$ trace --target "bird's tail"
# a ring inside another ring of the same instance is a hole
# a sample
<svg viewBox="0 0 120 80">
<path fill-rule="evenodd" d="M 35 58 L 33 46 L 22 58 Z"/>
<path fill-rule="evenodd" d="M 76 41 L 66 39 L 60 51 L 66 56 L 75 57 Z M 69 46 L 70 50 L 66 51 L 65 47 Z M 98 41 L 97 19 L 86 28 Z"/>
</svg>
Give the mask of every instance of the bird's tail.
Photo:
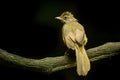
<svg viewBox="0 0 120 80">
<path fill-rule="evenodd" d="M 76 60 L 77 66 L 77 72 L 79 76 L 82 75 L 83 76 L 87 75 L 87 74 L 90 69 L 90 62 L 86 53 L 86 51 L 84 47 L 85 46 L 80 46 L 80 48 L 78 44 L 75 44 Z"/>
</svg>

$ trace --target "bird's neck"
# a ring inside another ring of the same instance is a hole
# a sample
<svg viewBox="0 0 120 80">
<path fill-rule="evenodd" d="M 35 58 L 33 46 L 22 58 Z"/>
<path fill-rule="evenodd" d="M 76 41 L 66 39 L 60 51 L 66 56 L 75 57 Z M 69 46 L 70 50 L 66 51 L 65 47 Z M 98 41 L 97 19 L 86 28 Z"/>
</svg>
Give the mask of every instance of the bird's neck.
<svg viewBox="0 0 120 80">
<path fill-rule="evenodd" d="M 67 23 L 77 22 L 77 19 L 72 20 L 66 21 L 64 22 Z"/>
</svg>

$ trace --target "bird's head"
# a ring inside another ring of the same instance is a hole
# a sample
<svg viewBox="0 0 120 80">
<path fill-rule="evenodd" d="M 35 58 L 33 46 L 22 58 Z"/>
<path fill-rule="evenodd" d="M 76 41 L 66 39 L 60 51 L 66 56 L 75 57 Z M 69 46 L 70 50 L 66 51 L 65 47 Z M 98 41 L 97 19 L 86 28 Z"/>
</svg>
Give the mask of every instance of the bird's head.
<svg viewBox="0 0 120 80">
<path fill-rule="evenodd" d="M 67 23 L 72 21 L 76 21 L 78 20 L 74 18 L 73 14 L 69 13 L 71 12 L 65 11 L 67 12 L 63 12 L 59 17 L 55 17 L 55 18 L 60 20 L 65 23 Z"/>
</svg>

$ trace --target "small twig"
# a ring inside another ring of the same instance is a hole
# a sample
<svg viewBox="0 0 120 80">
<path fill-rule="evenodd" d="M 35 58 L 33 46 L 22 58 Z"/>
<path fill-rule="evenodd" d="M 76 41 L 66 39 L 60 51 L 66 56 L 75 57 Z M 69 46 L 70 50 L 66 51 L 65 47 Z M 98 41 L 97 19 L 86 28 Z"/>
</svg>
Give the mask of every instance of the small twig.
<svg viewBox="0 0 120 80">
<path fill-rule="evenodd" d="M 16 55 L 9 53 L 4 50 L 0 49 L 0 64 L 2 64 L 16 67 L 22 69 L 26 69 L 34 71 L 46 73 L 50 73 L 61 70 L 73 67 L 77 66 L 76 65 L 75 60 L 70 59 L 69 56 L 65 56 L 53 57 L 48 57 L 41 59 L 32 59 L 26 58 Z M 120 53 L 120 42 L 111 42 L 104 44 L 104 45 L 89 49 L 87 51 L 88 56 L 91 62 L 99 60 L 110 57 L 116 55 Z"/>
</svg>

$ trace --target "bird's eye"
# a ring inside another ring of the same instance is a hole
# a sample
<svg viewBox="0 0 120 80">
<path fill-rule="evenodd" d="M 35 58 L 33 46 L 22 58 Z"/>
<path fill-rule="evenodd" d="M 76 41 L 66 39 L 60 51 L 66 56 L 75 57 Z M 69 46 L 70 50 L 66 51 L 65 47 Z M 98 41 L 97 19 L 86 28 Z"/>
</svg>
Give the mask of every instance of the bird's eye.
<svg viewBox="0 0 120 80">
<path fill-rule="evenodd" d="M 64 16 L 64 20 L 67 20 L 69 18 L 66 16 Z"/>
</svg>

